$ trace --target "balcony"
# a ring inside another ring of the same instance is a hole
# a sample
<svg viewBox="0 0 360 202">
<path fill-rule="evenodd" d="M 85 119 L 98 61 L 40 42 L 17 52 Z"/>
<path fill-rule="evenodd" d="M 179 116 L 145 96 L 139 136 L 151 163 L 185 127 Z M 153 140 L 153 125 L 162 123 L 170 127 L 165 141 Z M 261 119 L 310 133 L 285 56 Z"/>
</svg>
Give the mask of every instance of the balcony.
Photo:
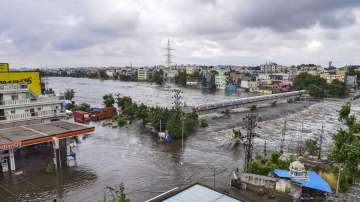
<svg viewBox="0 0 360 202">
<path fill-rule="evenodd" d="M 48 118 L 60 116 L 64 116 L 65 115 L 65 111 L 57 111 L 57 113 L 54 112 L 54 110 L 50 110 L 46 111 L 43 111 L 30 113 L 15 114 L 11 114 L 4 116 L 0 116 L 0 123 L 3 121 L 10 121 L 25 120 L 29 120 L 37 118 Z"/>
<path fill-rule="evenodd" d="M 0 101 L 0 109 L 9 108 L 23 107 L 41 105 L 54 104 L 61 103 L 61 97 L 57 96 L 40 96 L 36 99 L 30 99 L 12 100 L 8 100 Z"/>
<path fill-rule="evenodd" d="M 0 92 L 16 92 L 21 91 L 21 92 L 25 91 L 26 92 L 28 91 L 27 84 L 0 84 Z"/>
</svg>

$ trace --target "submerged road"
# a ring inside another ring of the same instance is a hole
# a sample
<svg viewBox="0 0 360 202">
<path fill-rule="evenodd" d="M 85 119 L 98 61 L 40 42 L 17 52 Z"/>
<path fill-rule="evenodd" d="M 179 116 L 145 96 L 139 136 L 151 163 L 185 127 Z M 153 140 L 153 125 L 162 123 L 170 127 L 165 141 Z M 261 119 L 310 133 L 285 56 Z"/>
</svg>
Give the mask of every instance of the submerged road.
<svg viewBox="0 0 360 202">
<path fill-rule="evenodd" d="M 241 147 L 231 148 L 230 138 L 232 127 L 241 128 L 243 113 L 236 113 L 229 115 L 216 115 L 207 117 L 210 126 L 205 129 L 201 129 L 186 139 L 184 153 L 181 153 L 181 142 L 175 142 L 168 145 L 160 143 L 157 138 L 147 133 L 135 124 L 115 129 L 106 127 L 102 127 L 100 123 L 90 123 L 96 127 L 96 131 L 90 136 L 82 141 L 78 148 L 77 167 L 71 168 L 64 168 L 57 174 L 46 174 L 40 164 L 44 159 L 40 154 L 22 160 L 32 166 L 32 172 L 27 172 L 22 176 L 10 176 L 4 175 L 0 177 L 0 197 L 6 201 L 51 201 L 55 198 L 64 201 L 98 201 L 103 195 L 105 186 L 114 186 L 123 182 L 132 202 L 143 201 L 174 187 L 198 181 L 211 186 L 213 182 L 213 168 L 216 168 L 216 188 L 226 189 L 230 178 L 231 171 L 243 165 L 243 153 Z M 288 128 L 295 129 L 287 133 L 287 141 L 289 146 L 298 132 L 299 124 L 304 121 L 304 133 L 301 138 L 305 139 L 316 136 L 320 130 L 322 119 L 326 123 L 325 132 L 325 144 L 329 145 L 331 141 L 331 132 L 341 127 L 337 119 L 336 111 L 343 101 L 326 101 L 322 103 L 307 103 L 303 102 L 286 105 L 279 105 L 273 108 L 264 108 L 258 112 L 263 119 L 256 131 L 261 136 L 255 139 L 255 148 L 258 153 L 262 153 L 264 140 L 267 140 L 269 150 L 278 148 L 283 121 L 286 117 L 289 123 Z M 171 106 L 169 90 L 145 83 L 139 83 L 71 78 L 49 78 L 49 84 L 56 92 L 60 92 L 67 88 L 72 88 L 76 91 L 75 100 L 100 106 L 102 101 L 102 95 L 113 92 L 133 97 L 136 101 L 154 105 Z M 220 91 L 215 94 L 206 94 L 194 89 L 184 89 L 184 99 L 190 105 L 195 105 L 207 101 L 213 101 L 230 100 L 247 94 L 233 95 L 229 96 Z M 360 114 L 360 101 L 353 101 L 353 113 Z"/>
</svg>

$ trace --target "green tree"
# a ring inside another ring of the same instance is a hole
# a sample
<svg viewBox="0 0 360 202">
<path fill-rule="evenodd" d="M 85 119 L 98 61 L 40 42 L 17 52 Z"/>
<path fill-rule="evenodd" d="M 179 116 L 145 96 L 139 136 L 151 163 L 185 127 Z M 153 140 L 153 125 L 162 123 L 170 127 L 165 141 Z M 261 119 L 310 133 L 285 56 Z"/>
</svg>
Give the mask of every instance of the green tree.
<svg viewBox="0 0 360 202">
<path fill-rule="evenodd" d="M 175 83 L 178 85 L 182 86 L 186 86 L 187 76 L 187 75 L 185 70 L 180 70 L 179 72 L 178 70 L 178 75 L 175 76 Z"/>
<path fill-rule="evenodd" d="M 116 118 L 115 120 L 117 121 L 119 127 L 120 125 L 120 127 L 126 124 L 127 122 L 127 121 L 126 117 L 121 114 L 119 114 Z"/>
<path fill-rule="evenodd" d="M 280 157 L 280 153 L 276 152 L 273 152 L 271 156 L 269 158 L 262 156 L 256 156 L 255 159 L 251 160 L 249 164 L 249 167 L 247 172 L 255 174 L 263 175 L 267 175 L 272 171 L 275 169 L 288 169 L 291 162 L 295 161 L 294 157 L 290 156 L 289 158 L 285 160 L 281 160 Z"/>
<path fill-rule="evenodd" d="M 100 79 L 105 79 L 103 80 L 108 79 L 109 79 L 109 77 L 106 73 L 106 70 L 99 70 L 98 75 Z"/>
<path fill-rule="evenodd" d="M 89 104 L 87 103 L 82 103 L 78 106 L 78 110 L 88 112 L 90 112 L 90 108 L 91 108 Z"/>
<path fill-rule="evenodd" d="M 345 83 L 340 81 L 336 79 L 335 78 L 328 86 L 327 84 L 326 94 L 330 97 L 337 97 L 341 98 L 346 96 L 347 94 L 347 89 Z"/>
<path fill-rule="evenodd" d="M 107 94 L 103 96 L 103 102 L 106 107 L 113 107 L 113 106 L 115 102 L 115 101 L 112 94 Z"/>
<path fill-rule="evenodd" d="M 325 79 L 320 77 L 321 76 L 316 76 L 303 72 L 298 75 L 295 79 L 293 83 L 295 91 L 296 90 L 308 90 L 309 94 L 314 97 L 318 98 L 329 97 L 340 97 L 338 98 L 344 97 L 347 95 L 347 91 L 345 83 L 338 80 L 334 80 L 329 84 L 327 83 Z"/>
<path fill-rule="evenodd" d="M 319 148 L 317 140 L 311 139 L 307 139 L 305 142 L 305 150 L 311 155 L 316 155 L 319 150 Z"/>
<path fill-rule="evenodd" d="M 175 111 L 171 116 L 167 123 L 167 130 L 168 130 L 170 135 L 174 136 L 176 138 L 181 138 L 182 136 L 182 118 L 183 116 L 181 112 L 177 111 Z M 185 131 L 184 132 L 184 136 L 186 136 Z"/>
<path fill-rule="evenodd" d="M 164 82 L 164 72 L 161 68 L 160 70 L 157 70 L 154 72 L 153 81 L 154 82 L 159 85 L 162 85 Z"/>
<path fill-rule="evenodd" d="M 75 93 L 74 89 L 66 89 L 64 93 L 64 98 L 67 100 L 72 101 L 75 95 Z"/>
<path fill-rule="evenodd" d="M 329 155 L 329 159 L 335 162 L 339 166 L 340 166 L 344 169 L 341 173 L 340 190 L 344 192 L 348 189 L 350 183 L 360 179 L 360 171 L 359 167 L 360 163 L 360 123 L 354 115 L 350 115 L 351 107 L 351 103 L 345 103 L 339 111 L 339 118 L 346 126 L 346 128 L 342 128 L 337 131 L 332 137 L 334 143 Z"/>
</svg>

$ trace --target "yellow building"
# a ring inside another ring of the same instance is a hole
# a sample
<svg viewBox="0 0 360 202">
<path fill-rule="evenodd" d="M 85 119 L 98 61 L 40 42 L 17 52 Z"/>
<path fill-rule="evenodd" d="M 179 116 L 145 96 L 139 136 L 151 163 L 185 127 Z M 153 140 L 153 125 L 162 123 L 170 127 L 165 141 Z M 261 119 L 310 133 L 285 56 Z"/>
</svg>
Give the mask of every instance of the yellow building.
<svg viewBox="0 0 360 202">
<path fill-rule="evenodd" d="M 8 72 L 9 70 L 9 64 L 7 63 L 0 63 L 0 72 Z"/>
<path fill-rule="evenodd" d="M 194 68 L 192 67 L 186 67 L 185 71 L 186 69 L 186 72 L 187 75 L 192 75 L 194 72 Z"/>
<path fill-rule="evenodd" d="M 345 82 L 345 71 L 343 70 L 336 70 L 335 74 L 334 74 L 327 72 L 320 74 L 320 77 L 325 79 L 328 83 L 330 83 L 334 80 L 336 80 L 336 79 L 340 81 Z"/>
<path fill-rule="evenodd" d="M 144 81 L 148 80 L 149 76 L 148 74 L 148 70 L 144 68 L 139 68 L 137 71 L 137 77 L 139 81 Z"/>
</svg>

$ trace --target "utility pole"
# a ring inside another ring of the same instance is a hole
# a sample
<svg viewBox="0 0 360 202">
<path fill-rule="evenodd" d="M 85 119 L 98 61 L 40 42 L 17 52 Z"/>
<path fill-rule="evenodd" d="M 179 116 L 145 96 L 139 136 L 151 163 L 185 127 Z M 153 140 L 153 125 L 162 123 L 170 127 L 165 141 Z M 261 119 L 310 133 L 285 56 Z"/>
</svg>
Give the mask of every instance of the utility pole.
<svg viewBox="0 0 360 202">
<path fill-rule="evenodd" d="M 267 154 L 267 141 L 265 138 L 264 147 L 264 155 L 266 158 Z"/>
<path fill-rule="evenodd" d="M 335 196 L 339 196 L 338 195 L 340 184 L 340 178 L 341 172 L 343 169 L 341 163 L 339 166 L 338 176 L 337 180 L 337 184 L 336 189 Z"/>
<path fill-rule="evenodd" d="M 216 179 L 216 169 L 217 168 L 213 167 L 213 188 L 215 191 L 216 185 L 215 181 Z"/>
<path fill-rule="evenodd" d="M 318 156 L 318 160 L 321 160 L 322 146 L 323 140 L 324 126 L 324 121 L 322 124 L 322 127 L 319 139 L 319 147 Z"/>
<path fill-rule="evenodd" d="M 301 123 L 301 130 L 300 135 L 298 132 L 298 138 L 297 145 L 298 155 L 301 156 L 302 156 L 303 152 L 303 148 L 301 147 L 303 147 L 302 143 L 303 145 L 302 141 L 303 129 L 303 120 Z"/>
<path fill-rule="evenodd" d="M 258 116 L 254 113 L 248 113 L 244 119 L 245 123 L 245 127 L 247 130 L 246 140 L 245 147 L 245 169 L 247 172 L 249 165 L 249 163 L 252 158 L 253 150 L 253 140 L 256 135 L 255 131 L 254 130 L 257 125 Z"/>
<path fill-rule="evenodd" d="M 161 117 L 160 120 L 160 133 L 162 130 L 162 126 Z"/>
<path fill-rule="evenodd" d="M 286 130 L 287 124 L 287 120 L 285 117 L 284 124 L 282 131 L 281 143 L 280 148 L 280 154 L 283 154 L 284 152 L 285 140 Z"/>
<path fill-rule="evenodd" d="M 184 142 L 184 116 L 182 119 L 182 154 L 184 151 L 184 146 L 183 148 Z"/>
</svg>

